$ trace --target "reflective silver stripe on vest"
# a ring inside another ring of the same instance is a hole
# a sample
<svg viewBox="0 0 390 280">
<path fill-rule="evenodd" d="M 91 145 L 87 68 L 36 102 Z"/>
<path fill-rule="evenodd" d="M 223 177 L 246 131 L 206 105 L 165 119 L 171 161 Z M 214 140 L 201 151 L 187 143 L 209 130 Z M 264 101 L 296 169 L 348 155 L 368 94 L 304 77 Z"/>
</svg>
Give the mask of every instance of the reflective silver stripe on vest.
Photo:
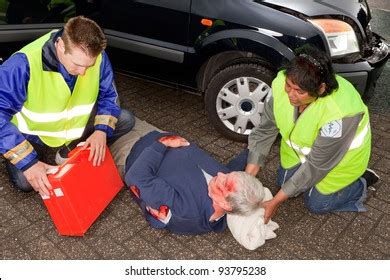
<svg viewBox="0 0 390 280">
<path fill-rule="evenodd" d="M 22 108 L 21 112 L 25 115 L 32 121 L 39 123 L 54 122 L 64 119 L 68 119 L 69 120 L 75 117 L 89 114 L 92 111 L 94 104 L 87 104 L 89 105 L 84 105 L 76 106 L 70 110 L 65 110 L 61 112 L 55 113 L 37 113 L 29 110 L 25 107 Z"/>
<path fill-rule="evenodd" d="M 367 123 L 363 130 L 357 135 L 355 137 L 350 146 L 348 150 L 356 149 L 362 145 L 370 127 L 370 123 Z M 304 163 L 306 160 L 305 156 L 309 154 L 311 150 L 311 148 L 307 147 L 301 147 L 289 140 L 284 141 L 286 142 L 289 147 L 294 149 L 298 153 L 301 163 Z"/>
<path fill-rule="evenodd" d="M 80 138 L 84 130 L 84 128 L 79 128 L 54 132 L 44 131 L 30 130 L 27 125 L 27 124 L 24 119 L 20 113 L 18 113 L 14 116 L 16 116 L 18 123 L 18 128 L 20 132 L 32 135 L 47 136 L 65 139 L 68 140 L 77 139 L 75 138 Z"/>
<path fill-rule="evenodd" d="M 296 151 L 297 151 L 299 157 L 301 162 L 302 163 L 306 162 L 305 154 L 306 155 L 310 154 L 311 148 L 307 147 L 303 147 L 303 148 L 300 147 L 296 144 L 289 140 L 284 141 L 286 142 L 288 146 Z"/>
<path fill-rule="evenodd" d="M 351 144 L 349 148 L 349 150 L 355 149 L 361 146 L 362 145 L 365 138 L 369 130 L 370 126 L 369 122 L 368 122 L 362 131 L 356 136 L 355 137 Z"/>
</svg>

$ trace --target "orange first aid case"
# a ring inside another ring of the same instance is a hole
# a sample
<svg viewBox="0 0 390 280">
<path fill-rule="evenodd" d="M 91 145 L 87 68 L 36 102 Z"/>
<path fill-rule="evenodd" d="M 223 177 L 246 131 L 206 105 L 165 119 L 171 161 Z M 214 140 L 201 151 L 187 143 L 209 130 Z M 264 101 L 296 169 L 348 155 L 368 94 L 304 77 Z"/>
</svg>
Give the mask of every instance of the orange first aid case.
<svg viewBox="0 0 390 280">
<path fill-rule="evenodd" d="M 48 178 L 53 188 L 50 191 L 50 196 L 43 198 L 44 202 L 53 221 L 60 235 L 75 236 L 82 236 L 103 211 L 121 189 L 123 183 L 108 148 L 106 148 L 105 161 L 99 166 L 93 166 L 92 161 L 88 161 L 90 150 L 83 150 L 79 147 L 70 152 L 68 160 L 53 174 L 49 174 Z"/>
</svg>

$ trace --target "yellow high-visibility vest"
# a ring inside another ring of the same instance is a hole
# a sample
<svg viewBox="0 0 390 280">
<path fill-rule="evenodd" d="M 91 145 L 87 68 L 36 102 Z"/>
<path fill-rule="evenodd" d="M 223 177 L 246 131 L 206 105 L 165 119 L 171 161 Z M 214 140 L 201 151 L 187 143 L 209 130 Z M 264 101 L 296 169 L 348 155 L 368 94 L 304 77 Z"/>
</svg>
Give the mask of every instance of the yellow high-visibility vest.
<svg viewBox="0 0 390 280">
<path fill-rule="evenodd" d="M 300 163 L 304 163 L 308 154 L 321 129 L 325 124 L 351 116 L 351 117 L 363 112 L 363 116 L 359 124 L 354 138 L 347 152 L 342 159 L 316 186 L 317 190 L 323 194 L 328 194 L 336 192 L 350 184 L 360 177 L 366 170 L 370 156 L 371 148 L 371 132 L 367 107 L 363 102 L 359 94 L 352 84 L 340 76 L 336 76 L 339 86 L 339 88 L 329 95 L 317 99 L 309 105 L 294 123 L 294 107 L 290 103 L 285 88 L 286 75 L 284 71 L 280 71 L 274 80 L 272 86 L 274 101 L 274 112 L 276 123 L 282 137 L 280 149 L 281 161 L 282 168 L 288 169 Z"/>
<path fill-rule="evenodd" d="M 72 93 L 60 72 L 47 71 L 43 70 L 42 63 L 42 47 L 50 38 L 51 33 L 48 33 L 21 49 L 19 52 L 26 54 L 30 68 L 30 78 L 27 90 L 27 98 L 21 110 L 13 117 L 12 121 L 22 133 L 36 135 L 47 145 L 51 147 L 57 147 L 70 142 L 81 137 L 99 93 L 100 67 L 102 59 L 102 55 L 98 55 L 95 65 L 87 69 L 84 76 L 78 76 Z"/>
</svg>

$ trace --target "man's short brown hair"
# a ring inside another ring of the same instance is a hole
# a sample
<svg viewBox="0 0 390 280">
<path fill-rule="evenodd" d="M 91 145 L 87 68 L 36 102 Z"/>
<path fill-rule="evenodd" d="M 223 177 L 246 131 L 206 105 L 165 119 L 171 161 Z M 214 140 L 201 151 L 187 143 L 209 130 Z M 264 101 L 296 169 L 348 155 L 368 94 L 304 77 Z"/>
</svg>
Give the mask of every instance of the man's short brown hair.
<svg viewBox="0 0 390 280">
<path fill-rule="evenodd" d="M 64 42 L 65 46 L 65 52 L 70 52 L 72 46 L 76 46 L 82 49 L 88 56 L 92 57 L 96 57 L 106 48 L 107 42 L 103 32 L 96 22 L 92 20 L 82 16 L 78 16 L 72 18 L 65 24 L 63 33 L 61 37 Z"/>
</svg>

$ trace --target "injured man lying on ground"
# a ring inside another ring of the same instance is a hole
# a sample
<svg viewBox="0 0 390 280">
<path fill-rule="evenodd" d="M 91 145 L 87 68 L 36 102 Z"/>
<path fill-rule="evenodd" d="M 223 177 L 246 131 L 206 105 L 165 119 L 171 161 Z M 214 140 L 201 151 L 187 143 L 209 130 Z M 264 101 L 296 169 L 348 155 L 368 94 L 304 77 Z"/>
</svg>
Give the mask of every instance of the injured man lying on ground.
<svg viewBox="0 0 390 280">
<path fill-rule="evenodd" d="M 196 145 L 179 136 L 169 133 L 154 130 L 146 124 L 137 120 L 136 127 L 127 135 L 121 138 L 111 150 L 133 198 L 137 202 L 144 214 L 146 219 L 153 228 L 165 229 L 178 234 L 198 234 L 210 232 L 221 232 L 228 226 L 236 240 L 245 247 L 252 250 L 264 244 L 265 240 L 276 237 L 274 230 L 278 228 L 277 224 L 271 221 L 265 225 L 262 216 L 265 212 L 261 207 L 263 201 L 273 198 L 269 190 L 263 186 L 259 180 L 243 171 L 246 165 L 247 151 L 241 153 L 226 166 L 219 163 Z"/>
</svg>

